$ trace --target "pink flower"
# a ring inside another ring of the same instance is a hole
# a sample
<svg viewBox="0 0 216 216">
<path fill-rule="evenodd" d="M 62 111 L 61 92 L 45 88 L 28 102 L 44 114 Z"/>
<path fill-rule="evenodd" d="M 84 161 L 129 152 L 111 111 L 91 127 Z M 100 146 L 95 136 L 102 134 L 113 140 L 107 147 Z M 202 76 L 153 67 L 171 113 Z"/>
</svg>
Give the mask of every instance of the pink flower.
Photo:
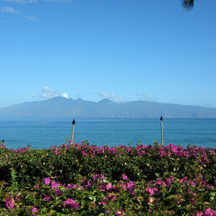
<svg viewBox="0 0 216 216">
<path fill-rule="evenodd" d="M 212 215 L 215 216 L 216 216 L 216 210 L 214 210 L 213 212 L 212 210 Z"/>
<path fill-rule="evenodd" d="M 112 213 L 112 211 L 109 211 L 107 210 L 105 211 L 108 215 Z"/>
<path fill-rule="evenodd" d="M 42 199 L 48 202 L 50 201 L 51 197 L 52 196 L 48 196 L 44 194 L 45 197 Z"/>
<path fill-rule="evenodd" d="M 104 175 L 102 174 L 95 174 L 97 175 L 93 175 L 93 179 L 96 180 L 102 178 L 100 179 L 104 179 Z"/>
<path fill-rule="evenodd" d="M 32 215 L 34 216 L 37 216 L 38 210 L 35 206 L 34 206 L 32 210 L 32 214 L 33 213 L 35 212 L 36 213 Z"/>
<path fill-rule="evenodd" d="M 9 210 L 12 209 L 13 209 L 14 205 L 13 201 L 14 201 L 12 196 L 6 196 L 5 200 L 4 200 L 6 203 L 6 205 Z"/>
<path fill-rule="evenodd" d="M 0 148 L 4 148 L 5 146 L 5 144 L 1 144 L 0 147 Z"/>
<path fill-rule="evenodd" d="M 51 180 L 48 176 L 47 178 L 42 179 L 44 180 L 44 184 L 47 185 L 49 185 Z"/>
<path fill-rule="evenodd" d="M 116 200 L 116 194 L 109 194 L 108 197 L 109 200 L 113 202 Z"/>
<path fill-rule="evenodd" d="M 69 199 L 63 202 L 64 209 L 65 208 L 72 208 L 76 210 L 79 206 L 79 203 L 81 202 L 76 203 L 76 201 L 72 199 Z"/>
<path fill-rule="evenodd" d="M 171 183 L 174 179 L 174 177 L 173 176 L 170 176 L 169 180 L 167 177 L 166 179 L 166 183 L 169 187 Z"/>
<path fill-rule="evenodd" d="M 196 182 L 191 181 L 187 183 L 190 184 L 192 185 L 190 186 L 194 187 L 196 184 Z"/>
<path fill-rule="evenodd" d="M 22 194 L 18 193 L 15 198 L 16 200 L 20 200 L 21 202 L 21 195 Z"/>
<path fill-rule="evenodd" d="M 173 144 L 170 144 L 166 147 L 169 148 L 170 148 L 173 153 L 177 153 L 178 151 L 178 147 Z"/>
<path fill-rule="evenodd" d="M 161 157 L 162 157 L 166 156 L 166 152 L 163 150 L 159 150 L 161 151 L 157 154 Z"/>
<path fill-rule="evenodd" d="M 83 179 L 85 180 L 80 180 L 81 183 L 85 184 L 87 179 Z"/>
<path fill-rule="evenodd" d="M 159 178 L 158 177 L 155 183 L 157 185 L 166 186 L 166 183 L 164 182 Z"/>
<path fill-rule="evenodd" d="M 59 185 L 60 187 L 60 184 L 54 181 L 51 183 L 51 184 L 52 189 L 56 189 Z"/>
<path fill-rule="evenodd" d="M 87 157 L 89 155 L 84 151 L 82 151 L 82 155 Z"/>
<path fill-rule="evenodd" d="M 87 188 L 92 186 L 92 183 L 88 181 L 85 187 Z"/>
<path fill-rule="evenodd" d="M 203 185 L 206 185 L 207 183 L 207 181 L 206 180 L 202 180 Z"/>
<path fill-rule="evenodd" d="M 210 186 L 206 186 L 207 190 L 211 189 L 212 188 L 214 187 L 211 185 Z"/>
<path fill-rule="evenodd" d="M 135 187 L 136 183 L 137 182 L 129 181 L 127 184 L 126 189 L 127 187 L 127 191 L 128 190 L 132 193 Z"/>
<path fill-rule="evenodd" d="M 126 212 L 123 210 L 121 210 L 117 209 L 116 215 L 119 216 L 120 216 L 124 213 Z"/>
<path fill-rule="evenodd" d="M 110 183 L 108 183 L 105 187 L 106 190 L 108 190 L 112 189 L 112 184 Z"/>
<path fill-rule="evenodd" d="M 206 208 L 208 209 L 205 209 L 203 216 L 213 216 L 211 208 Z"/>
<path fill-rule="evenodd" d="M 103 205 L 106 206 L 107 205 L 107 201 L 103 201 L 98 203 L 99 205 Z"/>
<path fill-rule="evenodd" d="M 64 193 L 62 191 L 61 192 L 59 188 L 57 188 L 56 191 L 55 196 L 58 196 Z"/>
<path fill-rule="evenodd" d="M 128 177 L 124 174 L 122 174 L 122 178 L 123 180 L 127 180 Z"/>
<path fill-rule="evenodd" d="M 148 188 L 145 190 L 147 194 L 148 193 L 151 197 L 152 196 L 155 194 L 154 191 L 153 187 L 149 187 L 151 188 Z"/>
<path fill-rule="evenodd" d="M 187 192 L 188 193 L 193 195 L 194 193 L 194 192 L 188 189 Z"/>
</svg>

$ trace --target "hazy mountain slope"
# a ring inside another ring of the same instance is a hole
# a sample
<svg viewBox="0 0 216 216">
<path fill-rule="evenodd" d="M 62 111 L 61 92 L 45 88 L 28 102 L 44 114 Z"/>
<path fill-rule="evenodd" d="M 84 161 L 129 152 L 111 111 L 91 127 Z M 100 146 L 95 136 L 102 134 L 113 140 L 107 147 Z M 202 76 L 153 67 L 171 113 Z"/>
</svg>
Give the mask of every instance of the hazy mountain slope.
<svg viewBox="0 0 216 216">
<path fill-rule="evenodd" d="M 76 100 L 68 99 L 61 97 L 56 97 L 48 100 L 33 102 L 28 102 L 4 108 L 0 108 L 0 117 L 67 117 L 100 118 L 159 118 L 161 115 L 167 118 L 216 118 L 216 108 L 211 108 L 195 106 L 190 106 L 171 104 L 151 102 L 141 101 L 137 101 L 122 103 L 116 103 L 112 101 L 105 99 L 98 102 L 85 101 L 80 99 Z"/>
</svg>

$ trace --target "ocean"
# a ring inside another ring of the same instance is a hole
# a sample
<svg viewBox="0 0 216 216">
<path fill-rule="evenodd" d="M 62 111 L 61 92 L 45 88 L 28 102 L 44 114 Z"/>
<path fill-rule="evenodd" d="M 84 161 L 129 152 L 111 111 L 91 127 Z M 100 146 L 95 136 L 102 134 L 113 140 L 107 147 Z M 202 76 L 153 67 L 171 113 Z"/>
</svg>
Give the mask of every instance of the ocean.
<svg viewBox="0 0 216 216">
<path fill-rule="evenodd" d="M 74 130 L 74 143 L 80 143 L 86 140 L 92 145 L 101 146 L 105 146 L 128 145 L 135 146 L 139 142 L 145 145 L 152 145 L 156 142 L 161 143 L 161 123 L 160 119 L 76 119 L 76 122 Z M 67 138 L 71 139 L 72 129 L 72 119 L 42 118 L 34 119 L 0 118 L 0 141 L 5 139 L 5 145 L 7 148 L 16 149 L 30 145 L 32 149 L 36 149 L 49 148 L 53 145 L 58 146 L 64 144 Z M 164 145 L 173 144 L 185 147 L 189 144 L 206 147 L 216 148 L 216 119 L 163 119 L 163 133 Z"/>
</svg>

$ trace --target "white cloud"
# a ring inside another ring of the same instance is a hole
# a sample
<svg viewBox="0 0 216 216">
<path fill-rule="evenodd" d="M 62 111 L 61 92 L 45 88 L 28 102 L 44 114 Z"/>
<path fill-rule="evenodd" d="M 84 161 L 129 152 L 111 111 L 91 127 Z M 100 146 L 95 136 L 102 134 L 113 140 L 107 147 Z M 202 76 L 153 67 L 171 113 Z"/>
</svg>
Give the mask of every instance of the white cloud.
<svg viewBox="0 0 216 216">
<path fill-rule="evenodd" d="M 49 99 L 55 97 L 63 97 L 68 99 L 69 98 L 68 93 L 60 93 L 60 94 L 56 91 L 52 89 L 51 90 L 48 86 L 44 86 L 39 95 L 39 97 L 45 99 Z M 35 93 L 33 95 L 37 96 Z"/>
<path fill-rule="evenodd" d="M 44 87 L 43 87 L 42 91 L 41 89 L 40 97 L 44 99 L 47 99 L 58 96 L 58 94 L 53 90 L 48 88 L 50 87 L 46 86 Z"/>
<path fill-rule="evenodd" d="M 97 94 L 103 97 L 103 98 L 111 100 L 117 102 L 125 102 L 128 101 L 119 97 L 117 97 L 113 94 L 111 95 L 105 92 L 103 92 L 97 91 Z"/>
<path fill-rule="evenodd" d="M 137 96 L 141 96 L 145 101 L 151 101 L 151 100 L 148 95 L 149 94 L 143 93 L 137 93 L 136 91 L 135 95 Z"/>
<path fill-rule="evenodd" d="M 69 97 L 67 93 L 63 93 L 59 96 L 61 96 L 68 99 Z"/>
<path fill-rule="evenodd" d="M 0 10 L 1 13 L 5 13 L 18 14 L 22 14 L 22 12 L 18 11 L 17 12 L 14 8 L 10 7 L 1 7 Z"/>
<path fill-rule="evenodd" d="M 38 94 L 34 93 L 32 94 L 32 98 L 34 98 L 38 96 L 36 95 Z"/>
<path fill-rule="evenodd" d="M 152 100 L 152 97 L 151 99 L 147 93 L 137 93 L 136 91 L 135 95 L 137 96 L 141 96 L 143 100 L 144 99 L 146 101 L 152 102 L 156 102 L 157 101 L 156 97 L 157 99 L 157 94 Z"/>
</svg>

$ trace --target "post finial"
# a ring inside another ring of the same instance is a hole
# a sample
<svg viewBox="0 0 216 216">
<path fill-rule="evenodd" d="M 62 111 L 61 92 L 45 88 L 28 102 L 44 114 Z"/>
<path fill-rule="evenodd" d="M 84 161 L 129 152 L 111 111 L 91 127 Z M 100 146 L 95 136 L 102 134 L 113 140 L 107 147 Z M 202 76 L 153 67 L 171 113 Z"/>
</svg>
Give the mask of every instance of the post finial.
<svg viewBox="0 0 216 216">
<path fill-rule="evenodd" d="M 72 124 L 75 125 L 76 124 L 75 119 L 73 119 Z"/>
<path fill-rule="evenodd" d="M 161 116 L 160 120 L 163 121 L 163 117 Z"/>
</svg>

